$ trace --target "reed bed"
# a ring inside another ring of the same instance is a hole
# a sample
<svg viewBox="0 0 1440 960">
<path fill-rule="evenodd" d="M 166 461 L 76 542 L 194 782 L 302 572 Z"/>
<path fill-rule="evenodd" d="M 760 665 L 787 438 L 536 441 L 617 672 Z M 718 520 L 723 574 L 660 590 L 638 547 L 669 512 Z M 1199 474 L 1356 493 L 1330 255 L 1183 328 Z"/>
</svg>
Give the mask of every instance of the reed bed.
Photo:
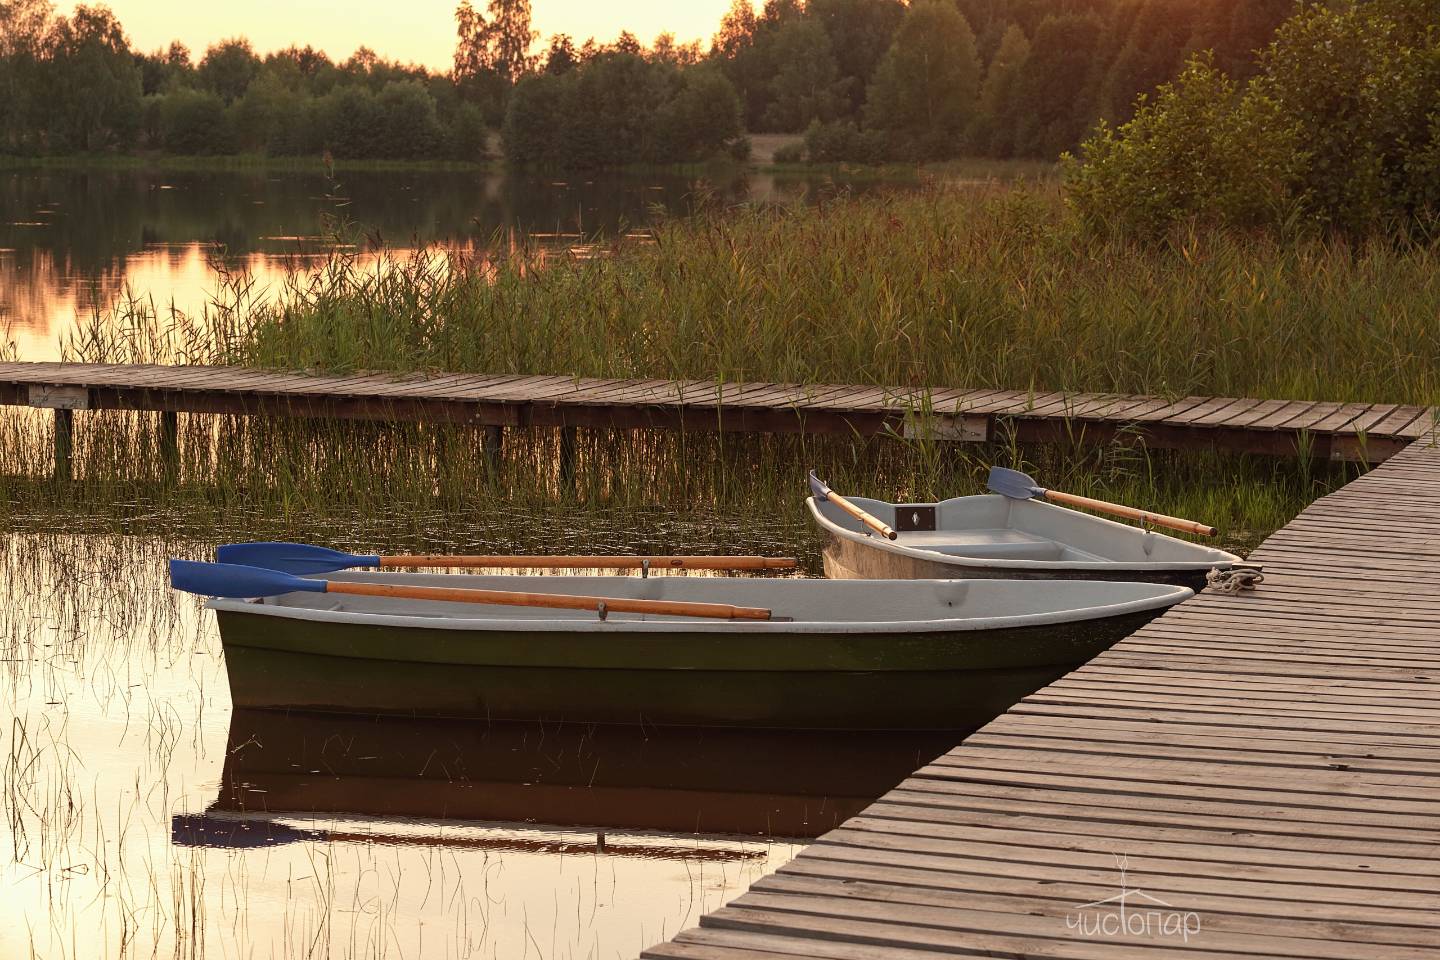
<svg viewBox="0 0 1440 960">
<path fill-rule="evenodd" d="M 1058 188 L 990 185 L 835 198 L 816 204 L 707 208 L 575 256 L 525 244 L 498 247 L 482 257 L 395 254 L 364 266 L 343 251 L 317 271 L 296 276 L 281 295 L 264 298 L 235 277 L 204 317 L 158 317 L 135 303 L 71 340 L 68 351 L 77 360 L 175 359 L 265 366 L 510 373 L 1081 390 L 1415 403 L 1440 400 L 1440 248 L 1379 238 L 1366 242 L 1183 230 L 1158 246 L 1100 239 L 1084 231 L 1068 213 Z"/>
<path fill-rule="evenodd" d="M 1055 184 L 1010 186 L 992 183 L 729 209 L 701 203 L 699 213 L 571 251 L 500 237 L 481 254 L 430 250 L 362 255 L 343 243 L 323 265 L 293 274 L 281 290 L 262 290 L 244 273 L 219 260 L 216 297 L 199 316 L 132 298 L 77 329 L 63 345 L 66 358 L 83 361 L 214 363 L 344 371 L 362 369 L 989 387 L 1422 403 L 1440 401 L 1440 252 L 1422 245 L 1182 231 L 1158 246 L 1097 239 L 1077 226 Z M 417 535 L 432 516 L 559 515 L 584 509 L 699 511 L 739 530 L 806 528 L 800 504 L 805 468 L 814 467 L 845 491 L 916 500 L 978 491 L 991 462 L 1027 468 L 1053 486 L 1211 520 L 1250 543 L 1354 472 L 1309 461 L 1155 453 L 1134 442 L 1024 449 L 1013 444 L 957 445 L 920 440 L 724 436 L 654 432 L 580 431 L 571 472 L 563 470 L 555 431 L 510 431 L 497 458 L 474 429 L 447 425 L 322 423 L 262 418 L 183 417 L 179 464 L 170 469 L 157 454 L 160 428 L 153 415 L 89 413 L 77 433 L 77 481 L 50 495 L 54 505 L 104 497 L 189 516 L 241 517 L 271 528 L 317 517 L 413 516 Z M 23 412 L 0 416 L 0 489 L 12 513 L 34 502 L 29 490 L 49 471 L 49 424 Z"/>
<path fill-rule="evenodd" d="M 51 479 L 50 420 L 41 413 L 0 412 L 0 525 L 12 528 L 139 532 L 184 531 L 197 538 L 305 538 L 361 549 L 512 553 L 683 552 L 794 553 L 818 572 L 818 539 L 803 506 L 805 470 L 813 468 L 843 492 L 917 501 L 981 492 L 990 464 L 1014 465 L 1043 478 L 1052 487 L 1205 520 L 1223 528 L 1226 544 L 1245 551 L 1317 496 L 1353 478 L 1360 468 L 1295 459 L 1161 452 L 1122 440 L 1096 445 L 1077 435 L 1068 443 L 1035 447 L 1003 442 L 961 445 L 922 438 L 829 438 L 650 431 L 578 430 L 568 471 L 562 469 L 561 437 L 556 429 L 509 430 L 499 451 L 487 450 L 483 431 L 466 426 L 187 415 L 180 418 L 177 460 L 165 463 L 155 414 L 104 412 L 87 413 L 75 433 L 74 480 Z"/>
</svg>

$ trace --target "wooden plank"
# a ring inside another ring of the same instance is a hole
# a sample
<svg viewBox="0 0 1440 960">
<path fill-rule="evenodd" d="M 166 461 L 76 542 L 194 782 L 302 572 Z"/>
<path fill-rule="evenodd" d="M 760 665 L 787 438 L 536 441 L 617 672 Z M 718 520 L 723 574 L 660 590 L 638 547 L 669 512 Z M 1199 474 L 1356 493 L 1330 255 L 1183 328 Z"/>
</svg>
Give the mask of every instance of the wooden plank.
<svg viewBox="0 0 1440 960">
<path fill-rule="evenodd" d="M 1248 398 L 1241 398 L 1210 412 L 1192 417 L 1188 414 L 1181 415 L 1180 419 L 1173 421 L 1193 427 L 1202 427 L 1219 426 L 1236 417 L 1243 416 L 1261 406 L 1264 401 Z"/>
<path fill-rule="evenodd" d="M 1289 429 L 1291 424 L 1305 416 L 1318 404 L 1314 401 L 1292 401 L 1291 403 L 1252 422 L 1249 426 L 1254 429 L 1278 430 L 1282 428 Z"/>
<path fill-rule="evenodd" d="M 1348 403 L 1340 406 L 1333 412 L 1311 425 L 1309 429 L 1321 433 L 1334 432 L 1349 428 L 1356 419 L 1366 414 L 1372 405 L 1363 403 Z"/>
<path fill-rule="evenodd" d="M 838 897 L 846 887 L 864 891 L 871 887 L 924 896 L 932 892 L 942 895 L 981 896 L 980 902 L 1008 902 L 1018 909 L 1033 900 L 1042 908 L 1055 901 L 1072 907 L 1113 895 L 1114 887 L 1098 883 L 987 876 L 979 873 L 926 871 L 903 867 L 872 865 L 838 859 L 804 858 L 784 867 L 780 872 L 756 884 L 767 891 L 783 890 L 798 882 L 831 881 L 829 887 Z M 1339 904 L 1323 905 L 1191 892 L 1179 894 L 1153 885 L 1148 889 L 1184 900 L 1187 907 L 1210 917 L 1236 920 L 1259 919 L 1272 927 L 1277 917 L 1309 922 L 1322 921 L 1365 924 L 1366 929 L 1353 931 L 1361 936 L 1378 934 L 1389 942 L 1413 943 L 1432 934 L 1424 928 L 1412 925 L 1417 916 L 1413 910 L 1394 910 L 1379 904 L 1348 908 Z"/>
<path fill-rule="evenodd" d="M 1077 407 L 1072 416 L 1079 418 L 1091 418 L 1122 423 L 1128 422 L 1131 411 L 1140 411 L 1151 407 L 1158 398 L 1143 395 L 1099 394 L 1093 404 Z"/>
<path fill-rule="evenodd" d="M 1152 397 L 1146 401 L 1127 409 L 1121 418 L 1122 422 L 1139 424 L 1162 421 L 1172 415 L 1183 412 L 1201 404 L 1208 398 L 1198 397 L 1187 397 L 1176 399 L 1170 399 L 1162 397 Z"/>
<path fill-rule="evenodd" d="M 1246 401 L 1240 398 L 1209 398 L 1196 405 L 1181 412 L 1176 412 L 1164 418 L 1164 422 L 1170 425 L 1189 426 L 1201 420 L 1222 412 L 1239 404 L 1246 404 L 1246 409 L 1258 401 Z"/>
<path fill-rule="evenodd" d="M 1067 885 L 1059 892 L 1028 884 L 1022 895 L 996 890 L 974 888 L 959 890 L 880 882 L 834 883 L 818 876 L 783 872 L 757 882 L 752 889 L 763 894 L 791 893 L 844 900 L 982 910 L 1037 915 L 1071 915 L 1076 905 L 1094 901 L 1108 894 L 1103 888 Z M 1433 934 L 1423 929 L 1397 924 L 1384 926 L 1368 920 L 1335 923 L 1327 917 L 1325 923 L 1298 917 L 1290 930 L 1295 936 L 1332 941 L 1362 941 L 1376 936 L 1389 943 L 1420 946 L 1433 944 Z M 1245 907 L 1224 898 L 1206 897 L 1205 902 L 1211 921 L 1206 930 L 1233 933 L 1274 934 L 1274 917 L 1243 912 Z M 1186 908 L 1197 910 L 1195 898 L 1186 898 Z M 1413 919 L 1406 914 L 1399 919 Z"/>
<path fill-rule="evenodd" d="M 1023 412 L 1032 394 L 1025 391 L 997 391 L 989 396 L 967 404 L 966 413 L 987 414 L 997 416 L 1019 415 Z"/>
<path fill-rule="evenodd" d="M 1273 399 L 1263 401 L 1247 409 L 1233 411 L 1231 415 L 1222 421 L 1222 425 L 1234 428 L 1249 427 L 1274 416 L 1294 404 L 1293 400 Z"/>
<path fill-rule="evenodd" d="M 1378 435 L 1401 435 L 1401 431 L 1419 419 L 1428 419 L 1431 414 L 1431 408 L 1402 405 L 1388 416 L 1371 427 L 1369 432 Z"/>
</svg>

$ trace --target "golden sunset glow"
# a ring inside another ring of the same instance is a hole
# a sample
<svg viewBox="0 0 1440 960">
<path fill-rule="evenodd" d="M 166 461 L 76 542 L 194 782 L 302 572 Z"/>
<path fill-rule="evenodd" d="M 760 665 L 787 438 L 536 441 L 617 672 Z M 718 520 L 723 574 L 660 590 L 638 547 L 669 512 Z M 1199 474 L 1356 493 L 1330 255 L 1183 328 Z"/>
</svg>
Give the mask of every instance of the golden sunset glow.
<svg viewBox="0 0 1440 960">
<path fill-rule="evenodd" d="M 343 4 L 313 0 L 250 0 L 244 4 L 216 5 L 174 0 L 109 0 L 108 4 L 124 26 L 134 46 L 144 51 L 164 47 L 176 38 L 188 46 L 197 59 L 211 43 L 230 37 L 246 36 L 260 53 L 293 45 L 313 45 L 342 60 L 360 46 L 367 46 L 386 57 L 442 69 L 450 65 L 455 39 L 453 13 L 458 0 L 356 0 Z M 591 36 L 602 42 L 613 40 L 626 29 L 647 43 L 661 32 L 672 32 L 681 42 L 698 39 L 709 42 L 730 0 L 627 0 L 599 4 L 589 0 L 534 0 L 532 20 L 544 43 L 554 33 L 569 33 L 579 42 Z"/>
</svg>

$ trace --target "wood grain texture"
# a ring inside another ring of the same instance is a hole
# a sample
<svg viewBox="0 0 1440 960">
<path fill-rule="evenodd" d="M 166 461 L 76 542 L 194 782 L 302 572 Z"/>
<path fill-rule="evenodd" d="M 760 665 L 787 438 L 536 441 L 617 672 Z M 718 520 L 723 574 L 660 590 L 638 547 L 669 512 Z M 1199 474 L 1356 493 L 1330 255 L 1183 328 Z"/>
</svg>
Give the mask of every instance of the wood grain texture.
<svg viewBox="0 0 1440 960">
<path fill-rule="evenodd" d="M 1440 956 L 1440 575 L 1440 449 L 1416 443 L 1361 479 L 1314 503 L 1255 552 L 1267 578 L 1256 591 L 1238 596 L 1206 594 L 1187 601 L 1071 674 L 1032 695 L 915 774 L 738 899 L 643 956 L 674 958 L 820 957 L 913 960 L 941 955 L 1067 958 L 1412 958 Z M 1200 928 L 1189 940 L 1152 929 L 1118 936 L 1084 935 L 1074 920 L 1121 890 L 1120 861 L 1132 908 L 1192 911 Z M 1285 416 L 1321 430 L 1418 418 L 1391 407 L 1266 404 L 1250 420 Z M 1200 418 L 1224 413 L 1218 400 Z"/>
<path fill-rule="evenodd" d="M 335 374 L 225 367 L 38 363 L 0 363 L 0 404 L 27 405 L 29 386 L 54 385 L 89 388 L 92 408 L 199 413 L 458 423 L 480 426 L 528 426 L 698 430 L 876 436 L 903 432 L 908 417 L 965 414 L 980 420 L 967 426 L 972 436 L 995 437 L 1012 428 L 1023 442 L 1108 442 L 1120 436 L 1140 438 L 1152 448 L 1213 449 L 1290 456 L 1303 446 L 1318 458 L 1382 462 L 1414 439 L 1430 439 L 1436 419 L 1432 409 L 1394 405 L 1193 397 L 1174 400 L 1159 397 L 982 389 L 591 378 L 562 375 L 348 372 Z"/>
</svg>

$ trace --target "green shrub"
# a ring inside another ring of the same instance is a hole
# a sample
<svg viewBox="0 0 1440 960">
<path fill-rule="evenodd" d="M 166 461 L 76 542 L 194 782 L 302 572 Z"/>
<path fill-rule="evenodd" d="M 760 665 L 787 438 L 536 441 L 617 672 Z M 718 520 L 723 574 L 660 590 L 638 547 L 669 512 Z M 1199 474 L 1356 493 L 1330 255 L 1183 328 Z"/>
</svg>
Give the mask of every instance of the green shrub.
<svg viewBox="0 0 1440 960">
<path fill-rule="evenodd" d="M 1201 56 L 1118 131 L 1103 126 L 1082 148 L 1083 163 L 1068 161 L 1068 179 L 1075 207 L 1089 222 L 1152 235 L 1179 221 L 1198 219 L 1243 226 L 1307 225 L 1352 233 L 1431 226 L 1440 202 L 1440 0 L 1375 0 L 1336 7 L 1308 5 L 1283 25 L 1262 58 L 1261 73 L 1241 90 Z"/>
<path fill-rule="evenodd" d="M 773 155 L 773 161 L 778 164 L 796 164 L 803 163 L 806 158 L 806 146 L 803 142 L 793 142 L 784 144 L 774 150 Z"/>
<path fill-rule="evenodd" d="M 388 82 L 376 97 L 376 105 L 382 119 L 377 152 L 373 154 L 388 159 L 429 159 L 438 155 L 444 134 L 438 121 L 435 101 L 423 85 L 415 80 Z"/>
<path fill-rule="evenodd" d="M 805 135 L 805 146 L 811 161 L 817 163 L 851 162 L 867 164 L 881 163 L 888 158 L 887 138 L 885 132 L 874 130 L 862 130 L 852 121 L 838 121 L 822 124 L 817 121 L 808 128 Z"/>
<path fill-rule="evenodd" d="M 222 99 L 215 93 L 185 88 L 180 88 L 161 97 L 158 108 L 159 127 L 162 146 L 167 152 L 192 155 L 226 153 L 233 149 L 231 126 Z"/>
<path fill-rule="evenodd" d="M 1090 224 L 1136 234 L 1157 234 L 1175 221 L 1190 218 L 1247 226 L 1283 221 L 1303 155 L 1300 125 L 1286 117 L 1274 100 L 1253 93 L 1242 100 L 1233 81 L 1215 68 L 1207 56 L 1194 60 L 1173 84 L 1162 85 L 1153 104 L 1142 99 L 1132 120 L 1117 131 L 1103 123 L 1083 148 L 1085 164 L 1066 161 L 1070 202 Z"/>
</svg>

